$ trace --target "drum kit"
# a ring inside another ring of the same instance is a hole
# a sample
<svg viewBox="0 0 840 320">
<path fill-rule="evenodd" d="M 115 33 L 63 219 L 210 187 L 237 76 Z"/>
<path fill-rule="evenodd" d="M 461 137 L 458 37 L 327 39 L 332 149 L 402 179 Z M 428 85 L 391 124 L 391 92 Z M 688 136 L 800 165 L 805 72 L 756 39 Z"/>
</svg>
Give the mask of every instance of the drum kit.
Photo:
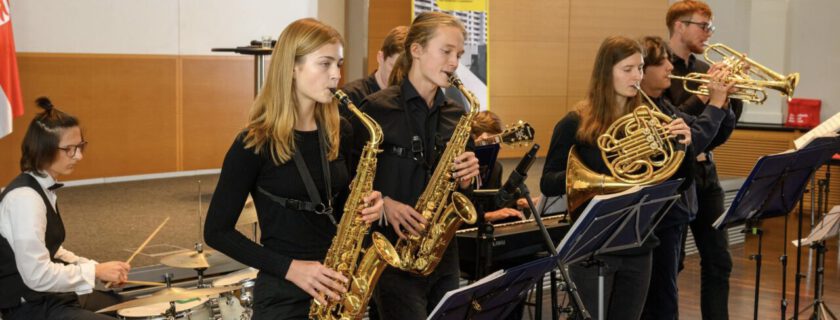
<svg viewBox="0 0 840 320">
<path fill-rule="evenodd" d="M 170 274 L 164 275 L 165 283 L 138 281 L 128 281 L 127 284 L 165 287 L 150 295 L 121 303 L 97 311 L 98 313 L 109 312 L 116 312 L 117 318 L 136 320 L 144 319 L 157 320 L 183 319 L 194 320 L 250 320 L 252 314 L 253 290 L 258 271 L 252 267 L 233 272 L 207 283 L 204 279 L 204 271 L 211 267 L 226 262 L 229 258 L 218 252 L 210 250 L 204 251 L 202 243 L 196 243 L 195 250 L 169 255 L 160 260 L 161 264 L 174 268 L 191 269 L 198 273 L 196 288 L 186 288 L 172 287 Z M 257 220 L 252 200 L 249 198 L 236 226 L 256 224 Z M 132 258 L 140 251 L 166 222 L 157 229 L 132 256 Z"/>
<path fill-rule="evenodd" d="M 160 260 L 162 264 L 170 267 L 196 270 L 198 274 L 198 283 L 196 288 L 186 288 L 172 287 L 170 274 L 165 275 L 165 284 L 159 284 L 165 287 L 150 295 L 121 303 L 96 312 L 116 312 L 119 319 L 151 319 L 155 320 L 172 319 L 207 320 L 247 320 L 251 318 L 253 297 L 253 289 L 258 272 L 255 268 L 248 268 L 230 273 L 206 284 L 202 273 L 211 266 L 219 264 L 226 259 L 224 255 L 214 251 L 203 251 L 200 244 L 196 244 L 197 250 L 167 256 Z M 135 284 L 153 285 L 153 282 L 128 281 Z"/>
</svg>

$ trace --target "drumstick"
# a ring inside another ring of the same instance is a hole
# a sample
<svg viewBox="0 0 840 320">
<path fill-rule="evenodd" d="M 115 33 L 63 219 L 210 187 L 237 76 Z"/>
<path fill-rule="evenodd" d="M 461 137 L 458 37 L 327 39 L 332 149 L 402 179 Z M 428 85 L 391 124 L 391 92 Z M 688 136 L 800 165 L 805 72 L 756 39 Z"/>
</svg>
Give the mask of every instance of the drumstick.
<svg viewBox="0 0 840 320">
<path fill-rule="evenodd" d="M 132 254 L 126 261 L 127 264 L 130 264 L 134 257 L 141 252 L 144 248 L 155 236 L 169 220 L 171 217 L 167 217 L 146 239 Z M 108 282 L 105 287 L 110 288 L 113 284 L 112 282 Z"/>
<path fill-rule="evenodd" d="M 169 220 L 170 218 L 171 217 L 167 217 L 157 228 L 153 233 L 148 236 L 146 240 L 142 243 L 126 261 L 127 264 L 130 264 L 134 257 L 141 252 L 144 248 L 155 236 Z"/>
<path fill-rule="evenodd" d="M 142 281 L 128 280 L 124 283 L 127 284 L 141 285 L 148 286 L 166 286 L 166 284 L 158 282 Z"/>
</svg>

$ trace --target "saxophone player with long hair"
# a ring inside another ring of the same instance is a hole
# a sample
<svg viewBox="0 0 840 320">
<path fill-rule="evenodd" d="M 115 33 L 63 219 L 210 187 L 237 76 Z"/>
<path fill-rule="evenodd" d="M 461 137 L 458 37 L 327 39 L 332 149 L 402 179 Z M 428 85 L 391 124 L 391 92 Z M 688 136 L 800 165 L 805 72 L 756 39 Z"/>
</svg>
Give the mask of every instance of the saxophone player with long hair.
<svg viewBox="0 0 840 320">
<path fill-rule="evenodd" d="M 417 16 L 407 32 L 404 53 L 398 58 L 390 77 L 391 86 L 369 96 L 361 109 L 380 124 L 385 134 L 373 188 L 383 191 L 385 212 L 384 219 L 377 228 L 394 242 L 425 234 L 430 222 L 412 206 L 420 197 L 439 165 L 447 166 L 448 173 L 461 189 L 469 188 L 479 171 L 478 161 L 472 152 L 466 151 L 454 156 L 451 163 L 440 163 L 439 157 L 445 150 L 464 112 L 464 107 L 446 98 L 441 88 L 450 87 L 450 78 L 458 66 L 458 61 L 464 50 L 465 28 L 457 18 L 442 13 L 426 12 Z M 373 295 L 382 319 L 425 319 L 446 292 L 458 288 L 459 272 L 457 246 L 449 244 L 436 268 L 429 275 L 419 275 L 395 268 L 385 269 Z M 358 122 L 353 120 L 355 136 L 354 150 L 359 151 L 366 139 Z"/>
<path fill-rule="evenodd" d="M 610 175 L 610 171 L 595 140 L 609 128 L 616 120 L 632 111 L 643 103 L 637 88 L 643 76 L 642 48 L 635 40 L 624 37 L 609 37 L 603 41 L 597 53 L 586 99 L 578 103 L 555 127 L 551 140 L 541 180 L 541 190 L 545 196 L 556 196 L 566 194 L 566 171 L 570 151 L 573 146 L 585 166 L 600 174 Z M 605 314 L 602 319 L 640 319 L 651 275 L 652 249 L 658 244 L 654 236 L 640 247 L 598 256 L 599 260 L 605 263 Z M 571 279 L 576 284 L 584 304 L 593 317 L 597 319 L 598 293 L 598 268 L 572 264 L 569 268 Z M 678 118 L 664 127 L 671 136 L 682 136 L 677 142 L 688 146 L 691 142 L 691 132 L 683 120 Z"/>
<path fill-rule="evenodd" d="M 260 270 L 254 289 L 253 319 L 308 319 L 312 298 L 323 304 L 330 300 L 339 300 L 348 288 L 348 278 L 322 264 L 336 231 L 336 221 L 340 220 L 349 191 L 350 177 L 349 158 L 350 124 L 340 120 L 337 104 L 331 92 L 338 84 L 343 56 L 342 38 L 335 29 L 314 19 L 302 19 L 293 22 L 282 32 L 273 51 L 265 84 L 251 108 L 247 126 L 235 139 L 225 157 L 218 183 L 207 214 L 204 237 L 207 244 L 241 263 Z M 249 194 L 253 197 L 261 230 L 261 245 L 250 240 L 236 230 L 235 225 Z M 372 191 L 363 197 L 364 206 L 355 212 L 368 224 L 380 217 L 383 203 L 380 192 Z"/>
</svg>

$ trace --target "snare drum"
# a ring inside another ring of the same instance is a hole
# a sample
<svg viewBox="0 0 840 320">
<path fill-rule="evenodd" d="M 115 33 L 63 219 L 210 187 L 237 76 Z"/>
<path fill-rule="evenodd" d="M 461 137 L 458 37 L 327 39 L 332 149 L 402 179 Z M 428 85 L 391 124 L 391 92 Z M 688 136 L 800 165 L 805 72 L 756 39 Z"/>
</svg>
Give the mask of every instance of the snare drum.
<svg viewBox="0 0 840 320">
<path fill-rule="evenodd" d="M 253 289 L 258 272 L 258 270 L 253 268 L 249 268 L 234 272 L 216 280 L 212 284 L 214 288 L 236 285 L 241 285 L 241 289 L 233 290 L 219 295 L 218 304 L 219 310 L 222 316 L 222 320 L 240 320 L 244 318 L 250 318 L 251 310 L 253 299 Z"/>
<path fill-rule="evenodd" d="M 118 319 L 135 320 L 163 320 L 167 319 L 164 314 L 170 306 L 169 303 L 158 303 L 145 306 L 122 309 L 117 311 Z M 211 309 L 207 306 L 206 299 L 197 299 L 182 303 L 176 303 L 176 319 L 201 320 L 212 320 Z"/>
</svg>

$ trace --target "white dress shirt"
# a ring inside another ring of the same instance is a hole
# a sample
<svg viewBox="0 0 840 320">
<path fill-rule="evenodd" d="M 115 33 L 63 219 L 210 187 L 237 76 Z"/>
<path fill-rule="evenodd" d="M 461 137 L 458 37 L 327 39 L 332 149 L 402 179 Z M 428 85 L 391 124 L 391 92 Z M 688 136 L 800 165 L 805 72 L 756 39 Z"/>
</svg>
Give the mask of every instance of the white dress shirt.
<svg viewBox="0 0 840 320">
<path fill-rule="evenodd" d="M 86 294 L 91 292 L 95 285 L 95 271 L 96 261 L 77 256 L 72 252 L 60 247 L 57 251 L 54 258 L 67 262 L 67 265 L 52 262 L 45 241 L 45 237 L 47 221 L 47 209 L 41 197 L 36 190 L 29 187 L 21 187 L 9 192 L 0 203 L 0 233 L 9 243 L 14 253 L 17 269 L 25 285 L 37 292 L 74 292 L 78 294 Z M 36 179 L 46 195 L 54 210 L 57 198 L 56 194 L 47 188 L 56 182 L 50 175 L 46 174 L 42 177 L 32 173 L 28 173 Z"/>
</svg>

